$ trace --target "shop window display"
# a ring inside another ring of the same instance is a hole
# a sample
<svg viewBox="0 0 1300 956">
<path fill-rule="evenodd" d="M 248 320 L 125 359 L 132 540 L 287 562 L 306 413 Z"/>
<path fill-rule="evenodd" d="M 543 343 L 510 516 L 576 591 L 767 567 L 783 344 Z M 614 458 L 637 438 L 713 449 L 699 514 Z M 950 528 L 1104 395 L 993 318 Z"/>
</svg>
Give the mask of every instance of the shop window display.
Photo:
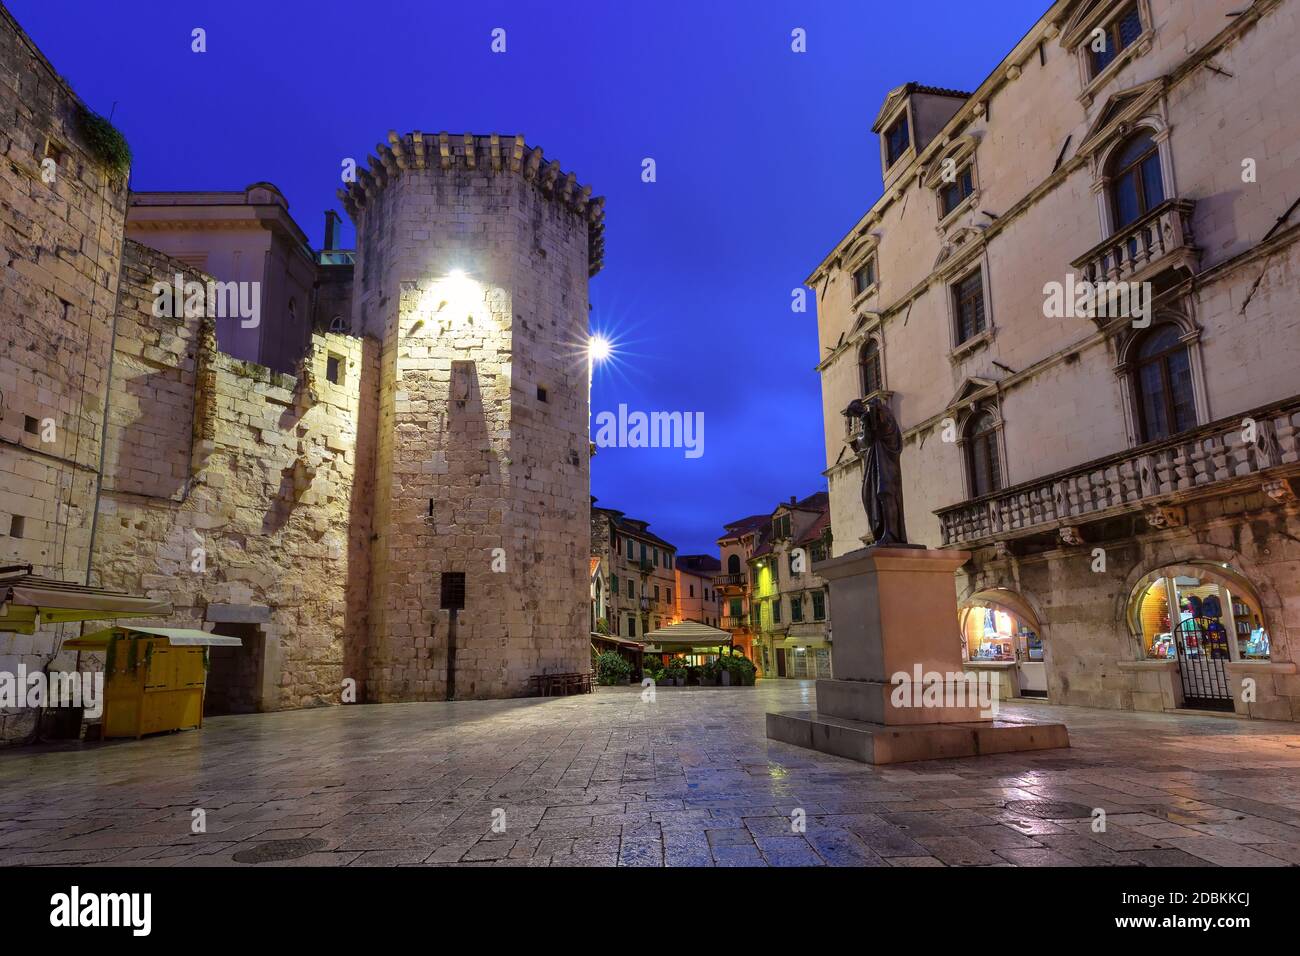
<svg viewBox="0 0 1300 956">
<path fill-rule="evenodd" d="M 1181 651 L 1188 660 L 1269 660 L 1270 644 L 1258 600 L 1243 586 L 1207 571 L 1195 575 L 1154 573 L 1140 587 L 1135 609 L 1135 629 L 1140 634 L 1145 655 L 1151 659 L 1177 659 Z"/>
<path fill-rule="evenodd" d="M 1041 636 L 1017 615 L 1001 608 L 973 606 L 962 611 L 963 659 L 972 661 L 1039 662 L 1044 660 Z"/>
</svg>

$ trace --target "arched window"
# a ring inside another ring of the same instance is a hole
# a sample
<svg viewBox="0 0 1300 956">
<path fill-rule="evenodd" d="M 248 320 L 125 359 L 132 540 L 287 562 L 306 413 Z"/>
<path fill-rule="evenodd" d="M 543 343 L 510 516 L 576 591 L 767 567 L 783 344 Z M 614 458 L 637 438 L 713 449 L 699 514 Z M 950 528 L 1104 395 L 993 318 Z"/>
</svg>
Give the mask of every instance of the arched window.
<svg viewBox="0 0 1300 956">
<path fill-rule="evenodd" d="M 733 575 L 741 573 L 740 560 L 737 554 L 733 554 L 728 558 L 727 573 Z"/>
<path fill-rule="evenodd" d="M 1151 328 L 1136 345 L 1133 390 L 1136 402 L 1142 441 L 1153 441 L 1195 427 L 1197 422 L 1189 352 L 1186 344 L 1182 342 L 1178 325 L 1165 323 Z"/>
<path fill-rule="evenodd" d="M 1002 486 L 996 419 L 989 411 L 982 411 L 973 416 L 966 428 L 966 450 L 972 497 L 978 497 L 998 491 Z"/>
<path fill-rule="evenodd" d="M 862 395 L 869 395 L 881 389 L 882 385 L 881 367 L 879 345 L 875 339 L 870 339 L 863 346 L 859 354 L 859 361 L 862 391 Z"/>
<path fill-rule="evenodd" d="M 1115 231 L 1119 230 L 1137 220 L 1164 201 L 1165 193 L 1157 144 L 1153 141 L 1149 130 L 1142 130 L 1135 134 L 1118 148 L 1109 164 L 1110 192 Z"/>
<path fill-rule="evenodd" d="M 341 315 L 337 315 L 332 318 L 330 325 L 329 331 L 333 333 L 345 333 L 349 330 L 346 322 Z"/>
</svg>

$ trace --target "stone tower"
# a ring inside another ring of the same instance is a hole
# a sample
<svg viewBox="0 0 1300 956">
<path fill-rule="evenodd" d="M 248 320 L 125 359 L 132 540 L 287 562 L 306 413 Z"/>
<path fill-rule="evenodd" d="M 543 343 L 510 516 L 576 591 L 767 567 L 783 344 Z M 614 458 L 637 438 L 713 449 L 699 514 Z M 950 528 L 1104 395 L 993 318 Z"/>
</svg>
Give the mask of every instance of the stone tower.
<svg viewBox="0 0 1300 956">
<path fill-rule="evenodd" d="M 353 329 L 381 340 L 379 430 L 376 439 L 368 642 L 364 650 L 364 697 L 371 701 L 513 696 L 525 693 L 531 674 L 588 669 L 589 454 L 588 281 L 602 263 L 602 202 L 521 137 L 427 134 L 390 135 L 340 197 L 356 224 L 358 253 L 354 291 Z"/>
</svg>

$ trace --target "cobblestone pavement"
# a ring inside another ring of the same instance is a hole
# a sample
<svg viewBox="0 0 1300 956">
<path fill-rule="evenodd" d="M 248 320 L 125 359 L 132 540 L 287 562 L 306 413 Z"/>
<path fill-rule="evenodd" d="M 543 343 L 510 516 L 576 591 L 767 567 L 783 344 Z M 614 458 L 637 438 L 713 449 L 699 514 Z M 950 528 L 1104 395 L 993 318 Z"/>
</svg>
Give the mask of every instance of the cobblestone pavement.
<svg viewBox="0 0 1300 956">
<path fill-rule="evenodd" d="M 101 745 L 0 751 L 0 863 L 172 866 L 313 865 L 849 865 L 876 866 L 1002 865 L 1300 865 L 1300 729 L 1293 725 L 1190 715 L 1149 715 L 1036 705 L 1007 705 L 1009 709 L 1067 722 L 1073 749 L 873 768 L 765 740 L 765 711 L 809 709 L 814 695 L 812 682 L 782 681 L 746 688 L 663 688 L 654 702 L 642 702 L 639 688 L 603 688 L 595 695 L 553 699 L 355 706 L 210 719 L 202 731 Z M 1092 832 L 1093 808 L 1106 811 L 1106 832 Z M 196 808 L 206 812 L 206 833 L 191 833 Z M 496 810 L 504 811 L 504 832 L 492 832 Z M 800 810 L 807 816 L 805 833 L 791 827 Z"/>
</svg>

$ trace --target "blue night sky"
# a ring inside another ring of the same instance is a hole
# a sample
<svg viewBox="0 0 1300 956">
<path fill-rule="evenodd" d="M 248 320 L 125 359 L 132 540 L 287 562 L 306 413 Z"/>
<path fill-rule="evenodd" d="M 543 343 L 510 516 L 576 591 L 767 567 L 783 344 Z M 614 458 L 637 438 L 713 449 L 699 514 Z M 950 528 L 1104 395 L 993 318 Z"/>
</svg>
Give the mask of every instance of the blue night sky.
<svg viewBox="0 0 1300 956">
<path fill-rule="evenodd" d="M 259 179 L 275 182 L 314 244 L 322 243 L 324 209 L 336 208 L 341 158 L 366 156 L 389 130 L 521 133 L 606 198 L 606 266 L 591 284 L 592 326 L 615 341 L 618 360 L 597 370 L 592 413 L 607 409 L 703 411 L 706 453 L 688 461 L 680 449 L 602 449 L 593 461 L 592 488 L 601 504 L 630 512 L 685 552 L 714 552 L 722 523 L 825 488 L 815 315 L 791 313 L 791 292 L 880 194 L 879 152 L 870 125 L 888 90 L 907 81 L 973 90 L 1048 6 L 1048 0 L 893 2 L 535 2 L 242 2 L 5 0 L 20 23 L 91 108 L 109 114 L 133 147 L 135 189 L 239 189 Z M 490 52 L 491 30 L 507 30 L 507 54 Z M 207 53 L 190 52 L 192 28 L 207 30 Z M 790 51 L 794 27 L 807 30 L 807 53 Z M 656 159 L 658 182 L 640 181 L 644 157 Z"/>
</svg>

